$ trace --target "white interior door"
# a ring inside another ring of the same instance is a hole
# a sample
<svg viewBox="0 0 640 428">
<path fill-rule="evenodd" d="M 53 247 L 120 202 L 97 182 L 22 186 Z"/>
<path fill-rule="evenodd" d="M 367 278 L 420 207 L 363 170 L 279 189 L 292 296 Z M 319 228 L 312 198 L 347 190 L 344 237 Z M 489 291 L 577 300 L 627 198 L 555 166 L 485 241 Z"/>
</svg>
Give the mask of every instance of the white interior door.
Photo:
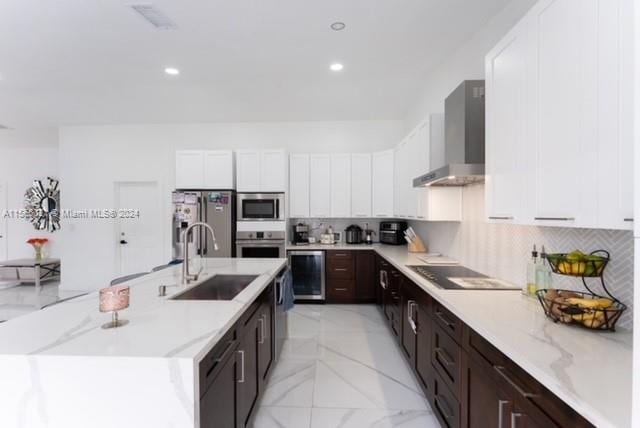
<svg viewBox="0 0 640 428">
<path fill-rule="evenodd" d="M 116 221 L 116 232 L 117 264 L 120 275 L 127 275 L 142 272 L 148 272 L 154 267 L 164 263 L 163 256 L 163 218 L 160 190 L 157 182 L 116 182 L 115 193 L 116 208 L 124 210 L 135 210 L 140 214 L 129 218 L 125 216 L 119 216 Z"/>
<path fill-rule="evenodd" d="M 7 196 L 6 185 L 0 182 L 0 260 L 7 260 L 8 256 L 7 231 L 7 221 L 4 217 L 5 210 L 8 208 L 7 203 Z"/>
</svg>

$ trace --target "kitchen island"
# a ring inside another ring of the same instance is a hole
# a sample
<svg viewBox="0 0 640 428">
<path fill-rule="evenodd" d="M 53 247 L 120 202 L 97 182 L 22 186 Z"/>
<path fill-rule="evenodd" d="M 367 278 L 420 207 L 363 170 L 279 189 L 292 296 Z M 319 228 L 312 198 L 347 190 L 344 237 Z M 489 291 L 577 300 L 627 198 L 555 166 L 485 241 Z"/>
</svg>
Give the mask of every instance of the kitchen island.
<svg viewBox="0 0 640 428">
<path fill-rule="evenodd" d="M 138 278 L 127 283 L 131 288 L 131 306 L 120 313 L 120 317 L 129 321 L 126 326 L 105 330 L 100 326 L 110 320 L 110 315 L 98 312 L 98 292 L 0 324 L 0 401 L 0 427 L 44 427 L 198 427 L 199 399 L 198 364 L 270 284 L 286 263 L 286 259 L 195 259 L 193 263 L 192 273 L 204 268 L 199 282 L 181 286 L 181 266 L 176 266 Z M 252 282 L 231 300 L 219 301 L 170 300 L 175 296 L 215 275 L 258 275 Z M 159 297 L 159 285 L 167 285 L 167 296 Z"/>
</svg>

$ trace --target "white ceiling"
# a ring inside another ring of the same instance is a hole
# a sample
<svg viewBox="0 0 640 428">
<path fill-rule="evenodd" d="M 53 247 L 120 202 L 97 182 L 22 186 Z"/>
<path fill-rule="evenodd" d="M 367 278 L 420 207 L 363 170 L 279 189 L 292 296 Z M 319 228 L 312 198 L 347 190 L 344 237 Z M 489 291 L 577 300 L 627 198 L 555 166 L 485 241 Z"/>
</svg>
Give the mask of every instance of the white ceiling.
<svg viewBox="0 0 640 428">
<path fill-rule="evenodd" d="M 401 119 L 423 85 L 424 75 L 475 32 L 510 0 L 157 0 L 152 3 L 177 24 L 177 30 L 157 30 L 127 6 L 139 2 L 118 0 L 1 0 L 0 5 L 0 124 L 16 127 L 152 122 Z M 181 74 L 177 79 L 162 73 L 165 66 L 179 67 Z M 339 33 L 329 29 L 330 23 L 343 20 L 348 27 Z M 337 60 L 345 65 L 342 73 L 329 72 L 328 65 Z"/>
</svg>

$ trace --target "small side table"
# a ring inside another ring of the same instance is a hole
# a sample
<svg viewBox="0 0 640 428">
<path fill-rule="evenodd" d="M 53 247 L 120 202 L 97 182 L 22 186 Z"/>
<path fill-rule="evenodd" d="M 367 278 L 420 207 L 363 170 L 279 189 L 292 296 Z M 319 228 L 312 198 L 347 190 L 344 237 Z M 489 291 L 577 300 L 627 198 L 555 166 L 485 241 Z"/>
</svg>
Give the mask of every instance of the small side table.
<svg viewBox="0 0 640 428">
<path fill-rule="evenodd" d="M 14 260 L 0 261 L 0 268 L 12 268 L 16 270 L 16 279 L 21 283 L 34 283 L 36 294 L 40 294 L 42 282 L 59 279 L 60 277 L 61 264 L 60 259 L 52 258 L 47 258 L 38 260 L 34 259 L 18 259 Z M 20 275 L 20 269 L 34 270 L 33 279 L 23 279 Z"/>
</svg>

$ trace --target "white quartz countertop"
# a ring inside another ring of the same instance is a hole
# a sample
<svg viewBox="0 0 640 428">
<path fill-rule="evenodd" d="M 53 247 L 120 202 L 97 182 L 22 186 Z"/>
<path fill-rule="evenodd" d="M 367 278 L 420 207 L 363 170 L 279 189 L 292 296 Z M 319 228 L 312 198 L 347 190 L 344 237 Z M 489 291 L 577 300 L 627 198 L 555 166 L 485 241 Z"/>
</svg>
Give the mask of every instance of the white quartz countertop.
<svg viewBox="0 0 640 428">
<path fill-rule="evenodd" d="M 438 288 L 406 266 L 424 264 L 416 255 L 409 253 L 405 247 L 378 245 L 374 250 L 431 295 L 470 327 L 482 336 L 598 428 L 611 427 L 631 427 L 632 353 L 632 334 L 628 332 L 598 332 L 554 323 L 545 316 L 540 305 L 536 300 L 521 295 L 520 291 L 490 290 L 446 290 Z"/>
<path fill-rule="evenodd" d="M 286 263 L 286 259 L 210 259 L 193 259 L 192 272 L 196 272 L 203 262 L 204 268 L 199 281 L 186 286 L 181 285 L 181 265 L 147 275 L 122 285 L 130 285 L 130 307 L 120 312 L 120 318 L 130 322 L 121 328 L 104 330 L 100 326 L 110 320 L 110 314 L 99 313 L 99 296 L 97 292 L 0 324 L 0 355 L 74 356 L 119 357 L 150 357 L 200 359 L 206 354 L 268 285 Z M 169 300 L 173 296 L 217 274 L 260 275 L 231 301 L 207 301 Z M 167 295 L 163 298 L 158 296 L 158 285 L 167 285 Z"/>
</svg>

